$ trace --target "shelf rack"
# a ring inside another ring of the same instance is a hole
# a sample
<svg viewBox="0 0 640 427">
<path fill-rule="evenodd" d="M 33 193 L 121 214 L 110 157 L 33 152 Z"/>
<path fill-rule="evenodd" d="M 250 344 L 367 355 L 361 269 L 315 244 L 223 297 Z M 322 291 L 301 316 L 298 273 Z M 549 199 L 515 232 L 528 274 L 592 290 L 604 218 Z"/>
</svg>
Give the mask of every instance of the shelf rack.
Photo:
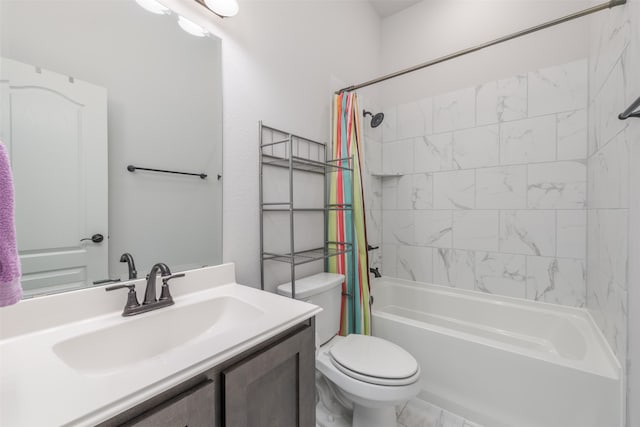
<svg viewBox="0 0 640 427">
<path fill-rule="evenodd" d="M 265 290 L 265 262 L 270 261 L 286 263 L 290 265 L 290 276 L 292 287 L 292 298 L 295 298 L 296 266 L 318 261 L 325 260 L 325 270 L 328 258 L 344 254 L 354 256 L 353 243 L 356 233 L 352 224 L 349 230 L 350 238 L 345 242 L 328 241 L 327 214 L 331 211 L 353 211 L 353 203 L 329 204 L 328 175 L 339 170 L 353 173 L 352 158 L 328 159 L 326 144 L 303 137 L 265 125 L 260 120 L 259 125 L 259 181 L 260 239 L 260 256 L 261 288 Z M 309 249 L 296 250 L 294 228 L 296 214 L 315 213 L 323 213 L 324 245 Z M 323 183 L 324 207 L 297 207 L 294 203 L 294 172 L 319 174 L 324 176 Z M 264 216 L 276 212 L 289 212 L 289 250 L 284 253 L 275 253 L 265 250 L 264 227 Z M 270 167 L 283 168 L 288 170 L 288 179 L 289 201 L 264 201 L 265 180 L 264 169 Z"/>
</svg>

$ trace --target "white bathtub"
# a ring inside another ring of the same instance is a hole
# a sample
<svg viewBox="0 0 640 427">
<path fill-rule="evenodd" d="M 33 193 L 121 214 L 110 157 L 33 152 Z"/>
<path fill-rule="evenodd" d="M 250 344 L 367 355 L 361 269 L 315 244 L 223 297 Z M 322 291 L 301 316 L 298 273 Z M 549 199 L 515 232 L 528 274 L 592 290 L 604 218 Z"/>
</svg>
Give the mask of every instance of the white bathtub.
<svg viewBox="0 0 640 427">
<path fill-rule="evenodd" d="M 372 281 L 373 308 L 372 319 L 373 334 L 396 343 L 414 355 L 422 367 L 422 398 L 487 427 L 621 427 L 623 409 L 621 368 L 592 319 L 585 310 L 396 279 L 382 278 Z"/>
</svg>

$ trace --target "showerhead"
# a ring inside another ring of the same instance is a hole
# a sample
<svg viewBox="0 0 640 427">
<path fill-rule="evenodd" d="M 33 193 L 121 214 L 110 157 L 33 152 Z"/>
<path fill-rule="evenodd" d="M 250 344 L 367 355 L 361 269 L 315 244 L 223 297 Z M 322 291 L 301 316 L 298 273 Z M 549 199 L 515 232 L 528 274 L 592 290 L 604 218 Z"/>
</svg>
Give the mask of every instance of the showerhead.
<svg viewBox="0 0 640 427">
<path fill-rule="evenodd" d="M 364 110 L 363 111 L 363 116 L 366 117 L 367 115 L 372 116 L 371 122 L 370 124 L 372 128 L 376 128 L 377 127 L 383 122 L 384 118 L 384 113 L 381 112 L 376 114 L 372 114 L 371 112 Z"/>
</svg>

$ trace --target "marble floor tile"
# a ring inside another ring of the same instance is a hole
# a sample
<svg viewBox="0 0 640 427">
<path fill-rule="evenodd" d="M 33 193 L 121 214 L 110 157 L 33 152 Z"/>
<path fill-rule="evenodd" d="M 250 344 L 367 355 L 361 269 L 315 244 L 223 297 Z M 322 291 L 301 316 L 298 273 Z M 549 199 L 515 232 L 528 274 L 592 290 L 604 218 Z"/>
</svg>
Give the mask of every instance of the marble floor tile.
<svg viewBox="0 0 640 427">
<path fill-rule="evenodd" d="M 437 406 L 418 398 L 415 398 L 408 402 L 398 416 L 398 425 L 401 427 L 481 427 L 481 426 L 443 409 Z"/>
<path fill-rule="evenodd" d="M 398 427 L 483 427 L 458 415 L 450 412 L 419 398 L 414 398 L 404 404 L 396 406 L 396 412 Z M 339 403 L 331 394 L 329 388 L 325 387 L 324 384 L 316 382 L 319 387 L 319 401 L 316 407 L 316 427 L 350 427 L 352 420 L 352 411 Z"/>
</svg>

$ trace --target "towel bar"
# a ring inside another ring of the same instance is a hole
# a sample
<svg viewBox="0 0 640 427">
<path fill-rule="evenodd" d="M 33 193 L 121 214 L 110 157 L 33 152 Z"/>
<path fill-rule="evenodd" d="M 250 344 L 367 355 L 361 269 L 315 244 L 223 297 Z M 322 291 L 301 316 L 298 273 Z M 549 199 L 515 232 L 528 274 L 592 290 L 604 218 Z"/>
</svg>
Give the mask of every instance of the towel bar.
<svg viewBox="0 0 640 427">
<path fill-rule="evenodd" d="M 187 175 L 192 176 L 197 176 L 201 178 L 201 179 L 205 179 L 207 178 L 207 174 L 201 173 L 192 173 L 176 171 L 164 170 L 160 169 L 148 168 L 130 165 L 128 165 L 127 168 L 128 171 L 133 172 L 137 170 L 141 170 L 157 172 L 175 174 Z"/>
</svg>

